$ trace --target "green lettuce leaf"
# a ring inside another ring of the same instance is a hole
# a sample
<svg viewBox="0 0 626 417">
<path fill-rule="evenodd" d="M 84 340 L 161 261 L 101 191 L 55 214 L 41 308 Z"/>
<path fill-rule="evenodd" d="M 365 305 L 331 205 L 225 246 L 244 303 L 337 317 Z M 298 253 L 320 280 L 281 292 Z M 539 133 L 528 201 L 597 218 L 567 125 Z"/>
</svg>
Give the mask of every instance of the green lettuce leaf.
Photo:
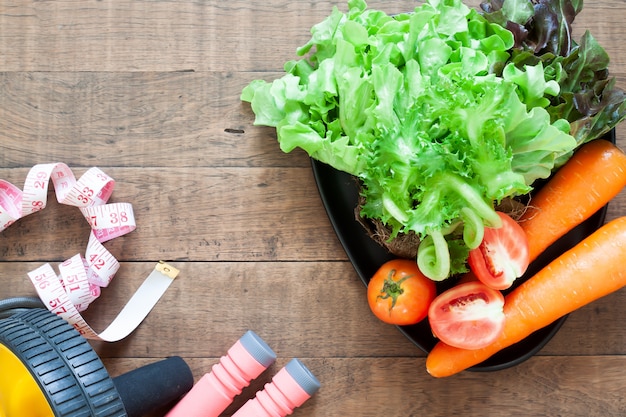
<svg viewBox="0 0 626 417">
<path fill-rule="evenodd" d="M 401 233 L 415 232 L 421 239 L 417 262 L 426 275 L 437 281 L 465 270 L 468 251 L 480 243 L 484 226 L 498 226 L 500 221 L 494 208 L 502 199 L 527 194 L 537 178 L 547 178 L 555 167 L 564 162 L 577 145 L 567 118 L 551 113 L 552 101 L 561 94 L 561 84 L 566 78 L 557 69 L 556 61 L 521 59 L 517 49 L 515 34 L 500 23 L 511 16 L 519 22 L 529 19 L 532 13 L 527 2 L 519 0 L 508 3 L 500 22 L 466 6 L 459 0 L 431 0 L 404 14 L 390 16 L 381 11 L 368 9 L 363 0 L 349 0 L 347 14 L 334 8 L 328 18 L 311 28 L 311 40 L 296 51 L 300 59 L 286 63 L 284 76 L 272 82 L 252 81 L 242 92 L 241 99 L 250 102 L 257 124 L 276 127 L 281 150 L 287 152 L 300 147 L 313 158 L 360 178 L 364 198 L 361 216 L 379 220 L 392 229 L 392 239 Z M 560 60 L 561 68 L 576 66 L 575 62 Z M 598 103 L 597 97 L 584 97 L 590 103 Z M 572 95 L 572 104 L 581 98 Z"/>
<path fill-rule="evenodd" d="M 511 60 L 507 63 L 513 63 L 519 68 L 528 65 L 543 64 L 546 82 L 559 82 L 558 94 L 551 94 L 543 99 L 544 104 L 549 99 L 547 108 L 553 123 L 562 118 L 571 124 L 570 133 L 576 140 L 579 145 L 603 136 L 626 117 L 626 93 L 615 86 L 615 79 L 608 76 L 609 56 L 587 30 L 577 43 L 572 37 L 572 25 L 577 15 L 583 8 L 583 0 L 493 0 L 480 4 L 486 19 L 510 30 L 515 36 L 515 50 L 511 51 Z"/>
</svg>

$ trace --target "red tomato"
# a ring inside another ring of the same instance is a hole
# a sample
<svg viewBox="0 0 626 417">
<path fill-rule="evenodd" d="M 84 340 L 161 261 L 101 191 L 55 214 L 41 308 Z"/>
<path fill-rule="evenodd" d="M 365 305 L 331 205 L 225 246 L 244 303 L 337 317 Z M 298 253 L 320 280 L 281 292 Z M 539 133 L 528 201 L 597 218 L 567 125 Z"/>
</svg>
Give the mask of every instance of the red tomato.
<svg viewBox="0 0 626 417">
<path fill-rule="evenodd" d="M 436 337 L 448 345 L 465 349 L 478 349 L 493 343 L 503 330 L 505 317 L 503 312 L 504 298 L 501 292 L 490 288 L 478 281 L 473 281 L 458 285 L 442 293 L 431 303 L 428 314 L 431 330 Z"/>
<path fill-rule="evenodd" d="M 386 323 L 400 325 L 408 325 L 417 323 L 427 317 L 429 305 L 436 296 L 435 283 L 421 273 L 415 261 L 400 259 L 388 261 L 381 266 L 368 283 L 367 297 L 370 308 L 376 317 Z"/>
<path fill-rule="evenodd" d="M 469 256 L 469 264 L 472 271 L 481 282 L 494 289 L 501 290 L 509 288 L 515 279 L 523 275 L 529 264 L 529 244 L 525 232 L 517 222 L 507 215 L 499 212 L 498 214 L 502 220 L 502 226 L 498 228 L 485 227 L 484 237 L 479 247 L 470 251 Z"/>
</svg>

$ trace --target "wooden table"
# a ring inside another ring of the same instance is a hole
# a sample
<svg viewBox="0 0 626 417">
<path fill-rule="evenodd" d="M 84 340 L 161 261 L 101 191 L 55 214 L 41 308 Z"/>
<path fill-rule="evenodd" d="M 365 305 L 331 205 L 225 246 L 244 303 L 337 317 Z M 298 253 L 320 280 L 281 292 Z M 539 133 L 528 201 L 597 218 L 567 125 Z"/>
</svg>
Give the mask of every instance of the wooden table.
<svg viewBox="0 0 626 417">
<path fill-rule="evenodd" d="M 558 333 L 538 355 L 520 365 L 494 373 L 467 372 L 439 381 L 425 373 L 425 355 L 395 328 L 379 322 L 369 312 L 363 287 L 332 228 L 319 198 L 308 157 L 303 152 L 281 153 L 273 129 L 253 126 L 253 113 L 239 98 L 242 88 L 255 78 L 272 79 L 281 76 L 283 62 L 295 58 L 295 49 L 309 40 L 309 28 L 329 14 L 333 4 L 345 10 L 346 4 L 323 1 L 68 1 L 0 1 L 0 177 L 21 187 L 30 167 L 42 162 L 65 162 L 79 175 L 96 165 L 118 181 L 111 202 L 132 202 L 138 225 L 136 231 L 105 244 L 122 262 L 114 281 L 84 315 L 97 330 L 104 330 L 160 258 L 181 269 L 180 276 L 140 327 L 125 340 L 115 343 L 91 342 L 113 376 L 171 355 L 182 355 L 199 379 L 248 328 L 260 334 L 278 354 L 277 362 L 241 395 L 225 414 L 231 414 L 290 359 L 298 356 L 322 382 L 322 389 L 294 414 L 298 416 L 602 416 L 626 416 L 626 360 L 625 291 L 618 292 L 572 314 Z M 76 208 L 58 205 L 50 193 L 51 202 L 43 212 L 24 218 L 1 234 L 0 247 L 1 298 L 35 293 L 25 273 L 48 261 L 54 266 L 84 249 L 90 228 Z M 588 28 L 612 57 L 611 70 L 621 88 L 626 88 L 625 2 L 617 0 L 602 0 L 588 3 L 574 25 L 578 37 Z M 414 1 L 371 1 L 368 5 L 394 14 L 414 8 Z M 626 194 L 622 193 L 609 205 L 608 220 L 626 213 Z M 619 145 L 626 146 L 626 127 L 617 129 Z"/>
</svg>

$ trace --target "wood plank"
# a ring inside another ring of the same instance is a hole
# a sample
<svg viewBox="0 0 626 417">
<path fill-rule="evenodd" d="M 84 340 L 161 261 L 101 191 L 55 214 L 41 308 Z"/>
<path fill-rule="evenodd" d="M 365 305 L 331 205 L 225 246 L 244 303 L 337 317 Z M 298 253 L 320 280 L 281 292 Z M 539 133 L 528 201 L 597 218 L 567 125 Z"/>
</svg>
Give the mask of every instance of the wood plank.
<svg viewBox="0 0 626 417">
<path fill-rule="evenodd" d="M 3 29 L 3 35 L 0 39 L 0 50 L 5 58 L 0 66 L 2 71 L 54 71 L 58 70 L 81 71 L 134 71 L 138 70 L 159 71 L 232 71 L 281 70 L 283 63 L 294 55 L 296 47 L 306 42 L 310 38 L 309 28 L 329 14 L 334 4 L 328 1 L 290 2 L 284 0 L 252 7 L 249 2 L 238 0 L 226 2 L 216 1 L 191 1 L 169 2 L 135 1 L 85 3 L 69 0 L 62 1 L 26 3 L 20 2 L 5 3 L 0 10 L 0 25 Z M 405 1 L 383 2 L 371 2 L 371 6 L 383 6 L 391 14 L 414 7 L 414 3 Z"/>
<path fill-rule="evenodd" d="M 321 382 L 322 388 L 293 415 L 301 416 L 350 416 L 369 417 L 392 416 L 429 416 L 508 417 L 514 415 L 529 417 L 560 416 L 577 417 L 618 417 L 626 414 L 626 402 L 622 396 L 626 386 L 626 357 L 605 356 L 584 357 L 535 358 L 517 367 L 497 372 L 483 373 L 465 373 L 446 379 L 436 380 L 423 373 L 424 358 L 356 358 L 352 357 L 316 358 L 300 357 L 302 361 Z M 282 357 L 238 396 L 224 415 L 230 415 L 267 383 L 291 358 Z M 134 359 L 104 360 L 111 375 L 115 376 L 150 362 Z M 218 358 L 202 359 L 190 358 L 188 362 L 196 378 L 209 371 Z M 386 389 L 372 387 L 395 387 Z"/>
<path fill-rule="evenodd" d="M 188 357 L 220 357 L 228 347 L 249 329 L 272 341 L 272 348 L 281 355 L 318 357 L 354 355 L 369 356 L 424 355 L 394 327 L 378 321 L 369 311 L 365 297 L 365 288 L 347 262 L 171 262 L 172 266 L 180 268 L 180 274 L 151 313 L 137 330 L 121 343 L 92 342 L 102 357 L 158 357 L 172 355 Z M 111 322 L 156 264 L 148 262 L 123 263 L 116 277 L 84 314 L 88 322 L 98 331 L 102 331 Z M 40 262 L 18 263 L 3 263 L 4 285 L 0 287 L 0 299 L 21 295 L 36 295 L 34 288 L 25 276 L 27 272 L 40 266 Z"/>
<path fill-rule="evenodd" d="M 346 2 L 310 1 L 278 1 L 261 5 L 239 0 L 226 2 L 206 1 L 155 2 L 151 1 L 89 2 L 63 1 L 26 2 L 6 1 L 0 7 L 0 26 L 3 32 L 0 38 L 0 52 L 4 58 L 0 66 L 1 71 L 280 71 L 285 61 L 296 58 L 295 49 L 309 40 L 311 27 L 326 17 L 334 4 L 346 11 Z M 626 55 L 619 43 L 613 44 L 610 40 L 626 38 L 626 30 L 622 24 L 625 11 L 623 2 L 622 1 L 587 2 L 575 24 L 576 35 L 588 28 L 607 49 L 618 66 L 623 67 L 626 62 Z M 390 14 L 412 10 L 416 6 L 414 1 L 379 1 L 367 2 L 371 8 L 381 9 Z M 473 0 L 466 4 L 476 7 L 481 1 Z"/>
<path fill-rule="evenodd" d="M 129 234 L 106 243 L 107 248 L 121 260 L 157 260 L 161 258 L 192 261 L 311 260 L 345 260 L 346 256 L 337 239 L 325 213 L 310 168 L 200 168 L 196 169 L 112 168 L 104 170 L 118 182 L 110 202 L 127 202 L 132 203 L 138 228 Z M 59 204 L 49 192 L 49 205 L 43 211 L 21 219 L 3 232 L 0 242 L 0 255 L 5 260 L 63 260 L 84 249 L 89 235 L 89 227 L 76 208 Z M 20 169 L 0 169 L 0 177 L 15 184 L 22 184 L 28 170 Z M 81 176 L 84 169 L 75 171 L 76 176 Z"/>
<path fill-rule="evenodd" d="M 28 167 L 35 161 L 61 161 L 71 166 L 105 166 L 172 167 L 229 166 L 311 166 L 303 152 L 283 153 L 277 145 L 275 129 L 253 125 L 254 117 L 249 105 L 240 101 L 241 90 L 253 79 L 261 78 L 269 80 L 279 77 L 281 73 L 191 73 L 183 72 L 165 73 L 49 72 L 21 73 L 0 73 L 0 129 L 2 136 L 3 151 L 0 155 L 0 164 L 3 168 Z"/>
</svg>

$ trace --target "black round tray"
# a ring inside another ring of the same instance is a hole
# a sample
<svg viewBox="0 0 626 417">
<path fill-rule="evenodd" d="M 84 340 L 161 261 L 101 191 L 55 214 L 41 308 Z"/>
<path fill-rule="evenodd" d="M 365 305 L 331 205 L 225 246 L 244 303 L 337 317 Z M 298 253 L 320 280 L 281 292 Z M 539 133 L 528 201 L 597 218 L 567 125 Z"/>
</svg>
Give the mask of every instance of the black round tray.
<svg viewBox="0 0 626 417">
<path fill-rule="evenodd" d="M 358 183 L 354 177 L 315 160 L 311 160 L 313 172 L 322 201 L 332 225 L 346 253 L 362 282 L 367 286 L 370 279 L 383 263 L 395 257 L 368 236 L 362 225 L 355 220 L 354 212 L 358 202 Z M 538 352 L 556 333 L 568 316 L 564 316 L 543 329 L 537 331 L 520 342 L 501 351 L 482 363 L 471 368 L 472 371 L 495 371 L 516 365 L 526 360 Z M 557 241 L 532 263 L 523 277 L 516 280 L 516 286 L 528 279 L 554 259 L 574 246 L 604 224 L 607 206 L 602 209 Z M 419 348 L 428 354 L 438 340 L 433 336 L 427 319 L 417 324 L 408 326 L 397 326 L 400 331 Z M 438 284 L 438 292 L 442 291 L 455 283 L 453 278 Z M 615 131 L 611 130 L 604 139 L 615 143 Z"/>
</svg>

